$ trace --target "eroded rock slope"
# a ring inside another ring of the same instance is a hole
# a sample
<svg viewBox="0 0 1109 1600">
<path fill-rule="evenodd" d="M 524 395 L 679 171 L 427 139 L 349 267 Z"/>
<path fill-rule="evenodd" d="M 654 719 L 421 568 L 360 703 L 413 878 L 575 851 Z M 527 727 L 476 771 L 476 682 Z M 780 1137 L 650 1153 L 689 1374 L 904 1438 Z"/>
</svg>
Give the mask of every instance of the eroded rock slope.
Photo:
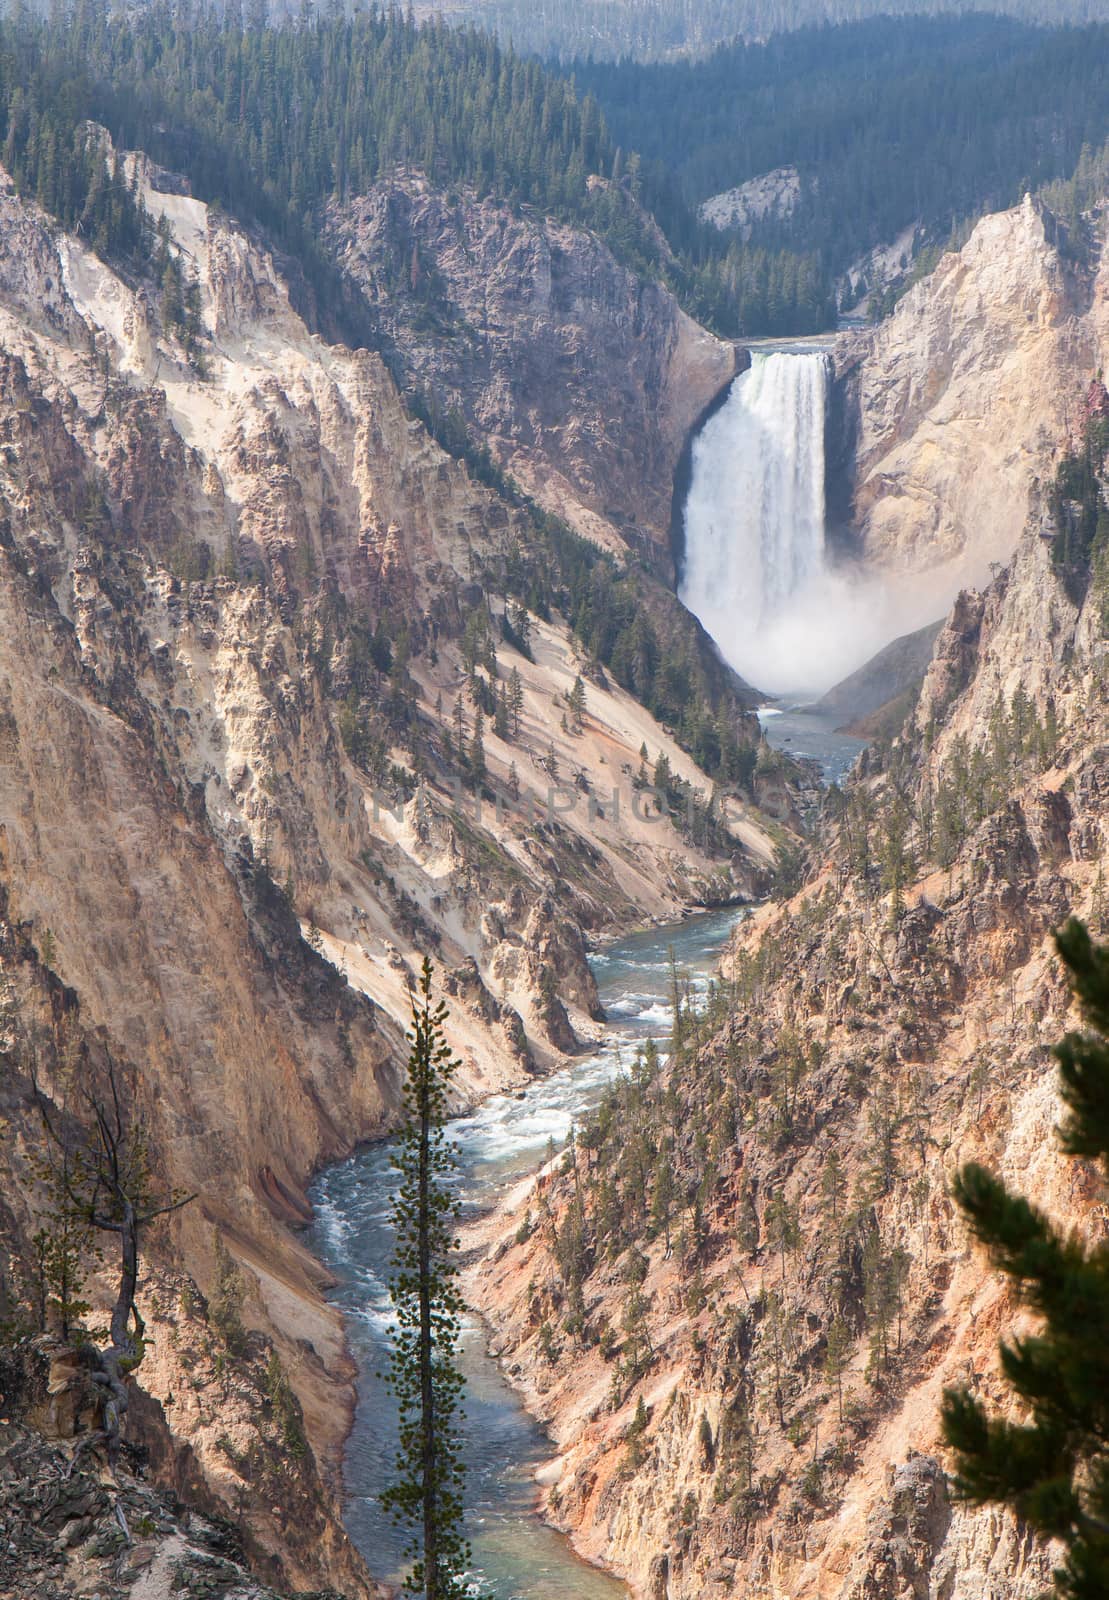
<svg viewBox="0 0 1109 1600">
<path fill-rule="evenodd" d="M 437 396 L 442 408 L 455 407 L 499 463 L 548 509 L 607 546 L 629 545 L 663 571 L 669 571 L 669 529 L 674 475 L 687 435 L 700 415 L 740 368 L 741 354 L 694 323 L 662 286 L 645 282 L 617 263 L 606 245 L 581 231 L 470 193 L 448 196 L 415 174 L 380 183 L 366 196 L 330 215 L 330 238 L 346 270 L 361 283 L 410 380 Z"/>
<path fill-rule="evenodd" d="M 682 1011 L 671 1064 L 635 1070 L 569 1154 L 512 1201 L 502 1238 L 473 1280 L 511 1374 L 560 1443 L 547 1503 L 586 1554 L 609 1561 L 651 1599 L 743 1595 L 889 1600 L 911 1594 L 1032 1600 L 1049 1582 L 1052 1560 L 1007 1517 L 951 1503 L 937 1418 L 943 1386 L 971 1383 L 979 1394 L 1002 1402 L 996 1346 L 1021 1313 L 975 1248 L 949 1197 L 957 1165 L 974 1158 L 1093 1239 L 1104 1230 L 1104 1193 L 1095 1169 L 1059 1155 L 1053 1131 L 1059 1112 L 1051 1047 L 1074 1020 L 1051 933 L 1073 911 L 1106 935 L 1104 870 L 1109 812 L 1105 575 L 1098 566 L 1066 581 L 1057 555 L 1061 526 L 1038 504 L 1009 565 L 985 590 L 961 595 L 939 637 L 918 702 L 900 734 L 863 759 L 845 795 L 828 803 L 825 848 L 793 900 L 765 907 L 741 927 L 718 987 L 700 1014 Z"/>
<path fill-rule="evenodd" d="M 197 1198 L 158 1229 L 141 1306 L 153 1339 L 140 1373 L 165 1482 L 235 1508 L 254 1558 L 283 1585 L 370 1593 L 371 1583 L 338 1524 L 339 1454 L 351 1404 L 350 1371 L 320 1270 L 290 1231 L 309 1214 L 303 1185 L 313 1168 L 386 1129 L 395 1110 L 410 980 L 424 950 L 443 971 L 466 1096 L 518 1081 L 576 1049 L 599 1015 L 584 935 L 754 889 L 776 844 L 743 799 L 729 799 L 730 828 L 665 820 L 639 791 L 661 757 L 670 782 L 708 795 L 709 780 L 629 691 L 658 661 L 603 665 L 574 638 L 561 605 L 574 581 L 638 598 L 635 641 L 709 686 L 712 738 L 749 753 L 757 733 L 738 686 L 658 584 L 614 564 L 557 568 L 543 520 L 521 499 L 482 486 L 409 415 L 379 356 L 330 344 L 307 331 L 274 260 L 260 244 L 137 157 L 128 160 L 156 234 L 157 260 L 108 265 L 4 186 L 0 196 L 0 910 L 8 1179 L 3 1282 L 18 1301 L 34 1270 L 29 1245 L 43 1206 L 31 1071 L 58 1106 L 73 1093 L 73 1064 L 111 1054 L 130 1075 L 160 1174 Z M 299 1448 L 273 1449 L 284 1428 Z"/>
<path fill-rule="evenodd" d="M 842 340 L 837 352 L 839 391 L 851 444 L 856 552 L 868 568 L 904 594 L 900 621 L 906 630 L 940 618 L 961 585 L 988 582 L 991 563 L 1006 563 L 1014 550 L 1038 488 L 1050 476 L 1055 456 L 1080 425 L 1078 398 L 1085 383 L 1097 373 L 1109 334 L 1108 257 L 1096 237 L 1071 237 L 1041 204 L 1027 197 L 1020 207 L 982 219 L 960 251 L 945 254 L 931 275 L 913 288 L 879 328 Z"/>
</svg>

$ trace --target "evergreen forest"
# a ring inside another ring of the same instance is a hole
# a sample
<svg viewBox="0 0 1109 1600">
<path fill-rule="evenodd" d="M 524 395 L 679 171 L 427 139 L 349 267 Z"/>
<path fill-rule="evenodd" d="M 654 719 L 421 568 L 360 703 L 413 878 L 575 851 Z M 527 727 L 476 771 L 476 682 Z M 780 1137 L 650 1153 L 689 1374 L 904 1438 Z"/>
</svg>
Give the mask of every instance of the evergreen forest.
<svg viewBox="0 0 1109 1600">
<path fill-rule="evenodd" d="M 259 13 L 243 23 L 221 13 L 155 4 L 138 13 L 118 14 L 97 3 L 57 10 L 48 21 L 15 12 L 0 27 L 0 147 L 4 164 L 22 191 L 119 258 L 137 249 L 142 228 L 122 189 L 119 169 L 107 172 L 87 123 L 105 125 L 117 147 L 141 149 L 162 165 L 187 177 L 197 195 L 261 226 L 300 266 L 310 296 L 349 341 L 374 344 L 366 306 L 342 281 L 319 242 L 321 208 L 331 199 L 350 199 L 398 167 L 417 168 L 446 188 L 462 185 L 597 231 L 626 265 L 667 282 L 691 309 L 730 334 L 823 326 L 829 314 L 828 296 L 815 265 L 788 254 L 772 264 L 758 251 L 749 277 L 790 286 L 791 304 L 778 307 L 773 327 L 748 293 L 746 320 L 712 276 L 712 261 L 725 250 L 674 195 L 648 192 L 639 178 L 637 160 L 614 148 L 594 98 L 534 61 L 523 60 L 473 28 L 452 28 L 437 20 L 423 25 L 393 9 L 321 16 L 271 28 Z M 651 211 L 666 215 L 679 250 L 660 234 Z"/>
<path fill-rule="evenodd" d="M 496 0 L 429 0 L 421 9 L 467 20 L 495 32 L 521 52 L 562 59 L 657 60 L 704 52 L 738 37 L 754 41 L 814 24 L 855 22 L 877 15 L 895 16 L 957 14 L 984 10 L 982 0 L 634 0 Z M 993 0 L 988 9 L 1030 22 L 1080 24 L 1105 18 L 1100 0 Z"/>
<path fill-rule="evenodd" d="M 754 45 L 733 42 L 703 60 L 653 65 L 579 63 L 574 70 L 579 89 L 598 98 L 615 143 L 640 152 L 649 187 L 660 192 L 659 215 L 674 242 L 707 260 L 707 251 L 683 231 L 699 202 L 775 169 L 794 166 L 800 175 L 800 196 L 791 214 L 753 223 L 749 246 L 813 258 L 833 278 L 869 248 L 891 242 L 916 223 L 926 237 L 943 241 L 967 218 L 1017 203 L 1022 193 L 1074 173 L 1084 149 L 1100 147 L 1109 132 L 1109 26 L 1043 29 L 981 14 L 963 19 L 881 18 L 851 26 L 810 28 Z"/>
<path fill-rule="evenodd" d="M 16 10 L 0 26 L 0 153 L 18 188 L 119 260 L 155 248 L 117 164 L 106 164 L 89 122 L 105 125 L 118 149 L 137 148 L 189 180 L 196 194 L 263 228 L 299 267 L 307 309 L 352 343 L 377 343 L 371 311 L 345 281 L 319 240 L 322 207 L 358 194 L 398 167 L 417 168 L 448 190 L 463 186 L 595 230 L 627 266 L 668 283 L 691 312 L 727 337 L 814 332 L 834 318 L 832 282 L 861 243 L 879 243 L 918 219 L 943 233 L 957 217 L 1014 200 L 1024 187 L 1070 176 L 1086 146 L 1103 142 L 1109 125 L 1108 29 L 1045 31 L 998 19 L 880 21 L 790 34 L 758 47 L 730 46 L 703 61 L 652 67 L 579 63 L 570 77 L 518 56 L 474 28 L 418 21 L 395 10 L 307 15 L 284 26 L 162 4 L 119 15 L 96 1 L 41 19 Z M 696 202 L 709 193 L 785 162 L 799 165 L 801 199 L 791 218 L 765 221 L 747 241 L 697 221 Z"/>
</svg>

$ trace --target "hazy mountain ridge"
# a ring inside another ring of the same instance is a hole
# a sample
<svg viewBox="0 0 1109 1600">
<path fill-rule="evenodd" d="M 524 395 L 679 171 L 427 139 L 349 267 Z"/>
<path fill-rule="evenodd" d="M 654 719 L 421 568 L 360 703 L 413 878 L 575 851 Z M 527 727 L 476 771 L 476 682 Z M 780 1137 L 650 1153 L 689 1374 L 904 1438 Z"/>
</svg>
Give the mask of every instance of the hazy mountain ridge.
<svg viewBox="0 0 1109 1600">
<path fill-rule="evenodd" d="M 982 11 L 980 0 L 565 0 L 557 6 L 532 5 L 523 0 L 423 0 L 416 10 L 422 15 L 440 14 L 452 20 L 470 20 L 496 31 L 522 51 L 565 58 L 611 59 L 626 56 L 647 60 L 699 54 L 739 36 L 754 40 L 821 22 L 848 22 L 875 15 L 943 15 Z M 998 0 L 988 9 L 1034 23 L 1082 23 L 1108 20 L 1104 0 Z"/>
<path fill-rule="evenodd" d="M 781 167 L 798 169 L 788 205 L 771 207 L 740 230 L 749 247 L 817 253 L 824 273 L 837 279 L 861 256 L 917 229 L 921 244 L 942 247 L 964 221 L 1017 203 L 1023 191 L 1071 174 L 1087 146 L 1099 149 L 1109 132 L 1109 99 L 1101 66 L 1109 50 L 1109 28 L 1031 28 L 1002 17 L 977 14 L 964 17 L 877 17 L 865 22 L 777 35 L 763 44 L 724 46 L 704 60 L 640 66 L 624 62 L 578 64 L 574 81 L 597 98 L 615 143 L 638 152 L 655 190 L 665 197 L 669 188 L 694 207 L 752 180 L 768 181 Z M 674 236 L 662 200 L 660 214 Z"/>
</svg>

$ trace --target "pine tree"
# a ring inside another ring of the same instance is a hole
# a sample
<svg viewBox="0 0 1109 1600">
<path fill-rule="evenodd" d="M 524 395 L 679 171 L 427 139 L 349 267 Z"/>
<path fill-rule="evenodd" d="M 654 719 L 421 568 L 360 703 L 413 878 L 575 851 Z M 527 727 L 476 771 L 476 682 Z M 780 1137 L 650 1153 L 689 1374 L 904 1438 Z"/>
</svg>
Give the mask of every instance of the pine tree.
<svg viewBox="0 0 1109 1600">
<path fill-rule="evenodd" d="M 839 1420 L 841 1427 L 844 1420 L 843 1387 L 843 1374 L 848 1364 L 851 1345 L 850 1332 L 841 1314 L 837 1316 L 828 1330 L 824 1363 L 824 1373 L 829 1382 L 836 1386 Z"/>
<path fill-rule="evenodd" d="M 829 1153 L 821 1175 L 820 1191 L 823 1210 L 827 1219 L 831 1222 L 833 1229 L 838 1228 L 842 1215 L 846 1190 L 846 1177 L 837 1151 L 833 1149 Z"/>
<path fill-rule="evenodd" d="M 649 1415 L 641 1392 L 637 1399 L 636 1409 L 632 1422 L 628 1424 L 624 1435 L 627 1446 L 625 1461 L 629 1470 L 634 1471 L 641 1465 L 645 1454 L 642 1437 L 649 1424 Z"/>
<path fill-rule="evenodd" d="M 452 715 L 455 753 L 460 766 L 466 762 L 466 714 L 462 695 L 460 692 L 456 699 Z"/>
<path fill-rule="evenodd" d="M 671 1218 L 676 1191 L 669 1147 L 667 1143 L 660 1151 L 655 1170 L 651 1201 L 650 1223 L 654 1234 L 663 1233 L 665 1241 L 665 1253 L 668 1257 L 671 1252 Z"/>
<path fill-rule="evenodd" d="M 404 1095 L 404 1125 L 394 1160 L 401 1182 L 392 1207 L 396 1239 L 390 1292 L 399 1320 L 387 1378 L 400 1412 L 400 1445 L 396 1465 L 397 1477 L 381 1498 L 396 1520 L 412 1527 L 409 1553 L 414 1563 L 403 1587 L 424 1600 L 461 1600 L 471 1592 L 463 1576 L 470 1552 L 462 1533 L 462 1466 L 459 1411 L 463 1384 L 455 1359 L 463 1305 L 457 1286 L 455 1223 L 459 1204 L 450 1181 L 455 1161 L 444 1131 L 450 1085 L 459 1065 L 445 1039 L 446 1004 L 432 1001 L 432 963 L 425 957 L 412 1007 L 410 1049 Z"/>
<path fill-rule="evenodd" d="M 567 705 L 570 712 L 575 730 L 580 732 L 586 705 L 585 687 L 580 673 L 576 678 L 571 690 L 567 698 Z"/>
<path fill-rule="evenodd" d="M 508 700 L 512 726 L 512 735 L 514 739 L 518 739 L 520 731 L 520 721 L 523 708 L 524 698 L 522 682 L 518 669 L 514 665 L 509 679 Z"/>
<path fill-rule="evenodd" d="M 944 1393 L 943 1430 L 957 1457 L 956 1491 L 974 1504 L 1004 1503 L 1041 1536 L 1063 1541 L 1067 1555 L 1055 1575 L 1056 1591 L 1070 1600 L 1102 1600 L 1109 1591 L 1109 1340 L 1109 1249 L 1103 1242 L 1087 1248 L 978 1165 L 968 1165 L 956 1176 L 956 1199 L 996 1266 L 1017 1284 L 1022 1300 L 1042 1318 L 1039 1332 L 1001 1344 L 1002 1374 L 1027 1411 L 1026 1421 L 1012 1422 L 992 1414 L 965 1389 Z M 1068 1114 L 1059 1132 L 1066 1154 L 1099 1161 L 1109 1177 L 1109 946 L 1094 946 L 1083 924 L 1072 919 L 1056 938 L 1090 1034 L 1068 1034 L 1056 1051 Z"/>
<path fill-rule="evenodd" d="M 799 1246 L 801 1239 L 800 1228 L 795 1208 L 784 1194 L 780 1192 L 767 1204 L 765 1219 L 768 1243 L 779 1255 L 782 1283 L 786 1278 L 786 1254 Z"/>
<path fill-rule="evenodd" d="M 485 781 L 487 767 L 484 746 L 484 719 L 479 709 L 475 714 L 473 733 L 470 743 L 469 760 L 471 779 L 475 793 L 480 794 Z"/>
<path fill-rule="evenodd" d="M 49 1174 L 52 1191 L 45 1226 L 37 1230 L 31 1241 L 35 1260 L 36 1293 L 40 1330 L 46 1331 L 48 1311 L 56 1316 L 61 1337 L 68 1342 L 82 1318 L 92 1307 L 81 1297 L 88 1272 L 87 1259 L 91 1248 L 92 1228 L 67 1200 L 64 1187 L 66 1178 L 60 1174 Z"/>
</svg>

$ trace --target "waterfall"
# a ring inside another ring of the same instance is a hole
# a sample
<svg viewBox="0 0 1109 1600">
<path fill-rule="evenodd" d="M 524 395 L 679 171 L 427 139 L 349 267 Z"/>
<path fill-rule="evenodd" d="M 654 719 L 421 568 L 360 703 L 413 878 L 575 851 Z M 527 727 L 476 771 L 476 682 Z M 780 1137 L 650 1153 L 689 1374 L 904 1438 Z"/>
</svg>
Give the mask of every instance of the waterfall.
<svg viewBox="0 0 1109 1600">
<path fill-rule="evenodd" d="M 708 422 L 694 444 L 691 484 L 685 510 L 685 549 L 680 595 L 716 641 L 724 657 L 750 682 L 772 692 L 805 692 L 829 686 L 841 673 L 842 662 L 855 654 L 847 639 L 835 640 L 846 622 L 841 587 L 825 560 L 824 435 L 829 369 L 823 353 L 776 353 L 755 356 L 751 368 L 734 382 L 726 403 Z"/>
</svg>

